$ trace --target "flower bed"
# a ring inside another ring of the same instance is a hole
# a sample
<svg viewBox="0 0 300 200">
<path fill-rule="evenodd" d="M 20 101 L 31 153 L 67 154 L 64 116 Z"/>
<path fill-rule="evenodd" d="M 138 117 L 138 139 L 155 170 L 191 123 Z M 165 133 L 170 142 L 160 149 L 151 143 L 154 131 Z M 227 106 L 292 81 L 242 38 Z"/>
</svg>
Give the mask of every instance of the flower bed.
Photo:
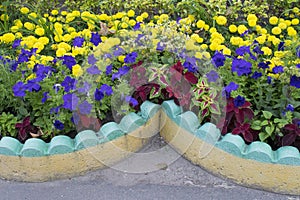
<svg viewBox="0 0 300 200">
<path fill-rule="evenodd" d="M 13 6 L 4 4 L 1 8 L 1 26 L 3 30 L 0 35 L 0 65 L 6 76 L 0 77 L 0 87 L 3 91 L 0 96 L 0 133 L 2 137 L 10 136 L 18 139 L 26 148 L 26 142 L 38 137 L 48 143 L 57 136 L 68 135 L 76 140 L 77 133 L 92 130 L 97 133 L 109 120 L 118 122 L 126 115 L 133 112 L 138 113 L 143 103 L 148 100 L 160 104 L 164 101 L 172 99 L 186 111 L 192 111 L 197 115 L 200 125 L 208 122 L 216 124 L 224 137 L 229 133 L 241 136 L 247 145 L 259 141 L 268 143 L 273 150 L 289 145 L 299 148 L 300 120 L 300 70 L 299 7 L 284 11 L 286 15 L 281 17 L 271 16 L 267 18 L 259 13 L 238 14 L 242 22 L 234 23 L 231 15 L 226 17 L 220 14 L 206 18 L 196 13 L 183 15 L 175 19 L 171 14 L 150 15 L 146 12 L 142 12 L 137 15 L 134 10 L 109 15 L 104 13 L 96 14 L 86 11 L 63 11 L 53 10 L 48 13 L 35 12 L 26 7 L 22 7 L 12 17 L 7 15 L 7 10 Z"/>
</svg>

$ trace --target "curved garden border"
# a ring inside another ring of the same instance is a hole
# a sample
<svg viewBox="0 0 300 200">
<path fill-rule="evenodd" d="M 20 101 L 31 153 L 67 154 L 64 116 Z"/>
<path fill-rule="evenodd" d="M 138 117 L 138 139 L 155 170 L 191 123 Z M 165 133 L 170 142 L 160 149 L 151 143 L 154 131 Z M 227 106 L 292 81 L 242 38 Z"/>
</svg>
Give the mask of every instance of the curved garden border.
<svg viewBox="0 0 300 200">
<path fill-rule="evenodd" d="M 160 134 L 169 144 L 185 157 L 193 163 L 200 166 L 216 175 L 230 179 L 237 183 L 254 188 L 262 189 L 279 193 L 300 195 L 300 179 L 296 178 L 300 176 L 300 155 L 298 149 L 290 146 L 282 147 L 274 152 L 270 146 L 262 142 L 254 142 L 249 145 L 246 144 L 240 136 L 236 135 L 228 134 L 221 138 L 220 132 L 214 124 L 208 123 L 201 126 L 195 114 L 189 111 L 183 113 L 181 108 L 172 101 L 165 101 L 162 106 L 163 110 L 162 115 L 162 125 Z"/>
<path fill-rule="evenodd" d="M 160 106 L 149 102 L 146 102 L 141 105 L 141 113 L 131 113 L 122 118 L 121 123 L 110 122 L 102 126 L 98 133 L 88 130 L 78 133 L 74 139 L 64 136 L 57 136 L 52 139 L 50 143 L 46 143 L 42 140 L 33 138 L 26 141 L 24 145 L 17 140 L 10 137 L 3 137 L 0 142 L 0 177 L 5 179 L 32 182 L 38 182 L 57 179 L 73 177 L 84 173 L 91 170 L 103 168 L 111 165 L 129 156 L 132 152 L 136 152 L 146 144 L 150 137 L 159 132 Z"/>
</svg>

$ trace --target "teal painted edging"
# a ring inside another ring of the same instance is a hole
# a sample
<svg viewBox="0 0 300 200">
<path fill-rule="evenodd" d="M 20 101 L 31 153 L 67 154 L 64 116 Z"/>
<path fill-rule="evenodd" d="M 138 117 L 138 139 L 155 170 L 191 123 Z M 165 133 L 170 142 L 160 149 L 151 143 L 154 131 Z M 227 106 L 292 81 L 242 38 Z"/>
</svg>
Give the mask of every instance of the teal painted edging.
<svg viewBox="0 0 300 200">
<path fill-rule="evenodd" d="M 201 126 L 197 117 L 194 113 L 190 111 L 184 112 L 181 107 L 176 105 L 173 100 L 168 100 L 170 101 L 165 101 L 162 105 L 163 112 L 178 125 L 202 140 L 213 145 L 218 148 L 223 150 L 229 153 L 242 158 L 255 160 L 261 162 L 277 164 L 300 166 L 300 155 L 298 149 L 294 147 L 290 146 L 286 146 L 282 147 L 275 151 L 273 151 L 269 145 L 263 142 L 256 141 L 248 145 L 245 143 L 241 136 L 229 133 L 222 137 L 220 131 L 214 124 L 210 123 L 206 123 Z"/>
<path fill-rule="evenodd" d="M 129 133 L 142 126 L 152 117 L 157 113 L 161 106 L 147 101 L 141 105 L 141 112 L 136 114 L 137 113 L 130 113 L 122 118 L 121 122 L 118 124 L 114 122 L 105 123 L 97 133 L 91 130 L 87 130 L 79 132 L 73 140 L 70 137 L 62 135 L 52 138 L 51 142 L 47 143 L 40 139 L 32 138 L 27 140 L 24 144 L 20 143 L 17 139 L 10 137 L 3 137 L 0 141 L 0 155 L 13 156 L 35 157 L 46 156 L 50 155 L 71 153 L 72 152 L 101 144 L 107 142 L 111 141 Z"/>
</svg>

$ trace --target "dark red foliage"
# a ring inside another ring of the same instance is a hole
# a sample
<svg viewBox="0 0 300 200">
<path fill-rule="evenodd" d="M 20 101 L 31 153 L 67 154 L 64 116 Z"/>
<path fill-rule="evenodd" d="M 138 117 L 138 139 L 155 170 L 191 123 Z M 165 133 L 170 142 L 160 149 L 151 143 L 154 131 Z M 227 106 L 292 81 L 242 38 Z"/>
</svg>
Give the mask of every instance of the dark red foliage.
<svg viewBox="0 0 300 200">
<path fill-rule="evenodd" d="M 299 141 L 300 131 L 299 125 L 300 119 L 294 119 L 292 124 L 288 124 L 283 127 L 282 131 L 284 135 L 281 139 L 281 145 L 284 146 L 291 145 L 295 143 L 298 138 Z"/>
<path fill-rule="evenodd" d="M 17 123 L 15 126 L 15 128 L 19 130 L 18 133 L 18 139 L 22 142 L 24 142 L 28 137 L 29 139 L 30 133 L 34 133 L 34 134 L 38 132 L 38 128 L 32 125 L 30 121 L 30 116 L 26 116 L 28 117 L 25 117 L 21 123 Z"/>
<path fill-rule="evenodd" d="M 254 114 L 251 108 L 250 109 L 251 103 L 246 101 L 243 106 L 237 107 L 234 106 L 234 98 L 230 97 L 227 101 L 227 105 L 224 109 L 225 114 L 226 112 L 226 117 L 222 118 L 219 124 L 217 124 L 217 127 L 221 129 L 221 133 L 224 135 L 230 132 L 233 134 L 240 134 L 247 142 L 251 142 L 257 139 L 258 133 L 258 131 L 252 130 L 250 124 L 246 121 L 252 120 L 254 116 Z"/>
<path fill-rule="evenodd" d="M 78 132 L 84 130 L 88 130 L 88 129 L 90 130 L 99 131 L 101 127 L 101 120 L 95 117 L 91 116 L 83 115 L 79 113 L 78 114 L 80 118 L 80 120 L 79 120 L 77 125 L 76 126 L 78 130 L 77 130 Z"/>
</svg>

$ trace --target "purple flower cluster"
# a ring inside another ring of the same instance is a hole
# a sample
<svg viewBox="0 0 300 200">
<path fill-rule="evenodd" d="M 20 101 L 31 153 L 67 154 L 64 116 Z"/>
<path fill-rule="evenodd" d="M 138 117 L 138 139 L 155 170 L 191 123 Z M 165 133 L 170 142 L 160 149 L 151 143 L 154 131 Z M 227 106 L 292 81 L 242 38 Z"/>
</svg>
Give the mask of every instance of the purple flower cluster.
<svg viewBox="0 0 300 200">
<path fill-rule="evenodd" d="M 247 75 L 251 73 L 252 65 L 251 63 L 243 59 L 238 59 L 234 58 L 232 62 L 232 72 L 236 72 L 238 76 Z"/>
</svg>

